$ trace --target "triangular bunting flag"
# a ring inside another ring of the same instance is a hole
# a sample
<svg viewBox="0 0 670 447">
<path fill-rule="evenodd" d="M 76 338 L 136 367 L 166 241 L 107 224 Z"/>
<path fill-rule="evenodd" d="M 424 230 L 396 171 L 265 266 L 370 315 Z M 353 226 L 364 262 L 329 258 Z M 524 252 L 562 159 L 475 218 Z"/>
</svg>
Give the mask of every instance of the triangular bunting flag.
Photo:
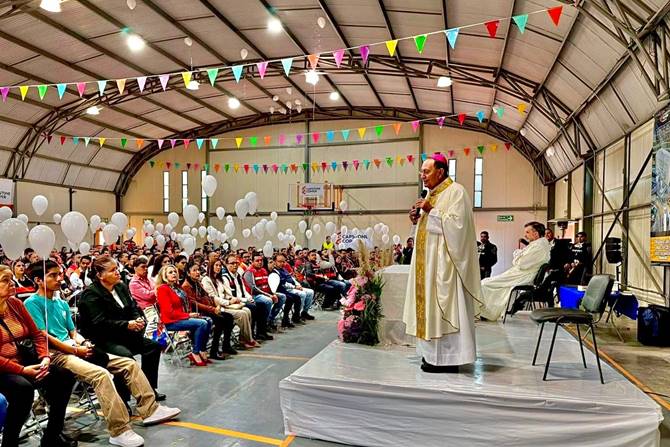
<svg viewBox="0 0 670 447">
<path fill-rule="evenodd" d="M 345 171 L 347 170 L 348 166 L 348 161 L 342 161 L 342 166 Z"/>
<path fill-rule="evenodd" d="M 80 96 L 81 98 L 85 92 L 86 86 L 87 86 L 85 82 L 77 82 L 76 84 L 77 90 Z"/>
<path fill-rule="evenodd" d="M 286 140 L 286 136 L 284 134 L 280 134 L 278 138 L 279 144 L 282 145 L 284 144 Z"/>
<path fill-rule="evenodd" d="M 276 164 L 272 164 L 272 166 L 271 166 L 274 173 L 276 174 L 278 170 L 278 165 Z"/>
<path fill-rule="evenodd" d="M 267 146 L 271 144 L 271 138 L 273 137 L 269 136 L 264 136 L 264 142 L 266 146 Z"/>
<path fill-rule="evenodd" d="M 562 6 L 555 6 L 557 7 L 549 8 L 547 11 L 553 23 L 557 26 L 559 25 L 560 20 L 562 12 Z"/>
<path fill-rule="evenodd" d="M 390 168 L 391 166 L 392 168 L 393 162 L 393 158 L 391 157 L 386 157 L 386 162 Z"/>
<path fill-rule="evenodd" d="M 76 146 L 78 145 L 79 141 L 79 137 L 74 137 L 72 138 L 73 140 L 73 145 Z"/>
<path fill-rule="evenodd" d="M 166 166 L 168 170 L 171 168 L 172 163 L 170 162 L 166 162 Z"/>
<path fill-rule="evenodd" d="M 501 119 L 503 118 L 504 112 L 504 107 L 499 105 L 495 107 L 495 109 L 497 116 Z"/>
<path fill-rule="evenodd" d="M 264 79 L 265 74 L 267 69 L 268 63 L 267 61 L 261 61 L 263 62 L 258 62 L 256 65 L 257 68 L 261 79 Z"/>
<path fill-rule="evenodd" d="M 449 150 L 448 152 L 448 156 L 451 158 L 453 158 L 455 154 L 455 151 L 453 150 Z"/>
<path fill-rule="evenodd" d="M 414 156 L 410 154 L 411 155 L 407 155 L 407 158 L 406 156 L 408 162 L 413 163 L 414 161 Z"/>
<path fill-rule="evenodd" d="M 162 139 L 158 139 L 157 141 L 157 145 L 160 151 L 160 148 L 161 150 L 164 143 L 164 140 Z"/>
<path fill-rule="evenodd" d="M 121 138 L 121 144 L 122 148 L 126 148 L 125 147 L 127 143 L 127 138 Z"/>
<path fill-rule="evenodd" d="M 226 173 L 229 172 L 230 166 L 230 165 L 231 164 L 228 163 L 224 164 L 224 170 Z M 234 171 L 237 172 L 237 170 Z"/>
<path fill-rule="evenodd" d="M 334 131 L 331 130 L 326 132 L 326 137 L 328 142 L 332 142 L 334 139 L 335 134 Z"/>
<path fill-rule="evenodd" d="M 465 113 L 462 113 L 458 114 L 458 120 L 461 126 L 463 125 L 466 118 L 466 114 Z"/>
<path fill-rule="evenodd" d="M 249 136 L 249 141 L 252 147 L 256 147 L 257 146 L 257 142 L 258 140 L 257 136 L 251 136 L 250 138 Z"/>
<path fill-rule="evenodd" d="M 492 152 L 496 152 L 497 150 L 497 146 L 498 148 L 497 144 L 492 144 L 490 145 L 490 149 Z"/>
<path fill-rule="evenodd" d="M 504 144 L 507 151 L 509 151 L 511 149 L 512 145 L 512 144 L 508 142 L 509 143 L 506 143 Z"/>
<path fill-rule="evenodd" d="M 325 172 L 328 168 L 328 164 L 326 162 L 322 162 L 321 165 L 322 171 Z"/>
<path fill-rule="evenodd" d="M 103 96 L 106 88 L 107 82 L 107 80 L 98 80 L 97 83 L 99 92 L 99 96 Z"/>
<path fill-rule="evenodd" d="M 369 45 L 364 45 L 360 47 L 360 52 L 363 62 L 363 64 L 366 64 L 369 56 L 370 50 Z"/>
<path fill-rule="evenodd" d="M 126 81 L 126 79 L 117 79 L 116 82 L 117 88 L 119 92 L 119 94 L 123 94 L 125 89 Z"/>
<path fill-rule="evenodd" d="M 353 160 L 352 162 L 355 168 L 355 170 L 358 170 L 360 162 L 358 161 L 360 160 Z"/>
<path fill-rule="evenodd" d="M 281 61 L 285 74 L 288 77 L 290 75 L 290 71 L 292 67 L 293 59 L 294 58 L 284 58 L 286 59 L 281 59 Z"/>
<path fill-rule="evenodd" d="M 336 161 L 332 161 L 334 162 L 331 162 L 331 167 L 333 171 L 336 171 L 338 166 L 338 163 Z"/>
<path fill-rule="evenodd" d="M 212 69 L 207 69 L 207 74 L 211 85 L 214 86 L 218 75 L 219 69 L 217 68 L 210 68 Z"/>
<path fill-rule="evenodd" d="M 249 169 L 249 164 L 244 164 L 244 167 L 243 165 L 245 173 L 247 173 L 248 175 Z"/>
<path fill-rule="evenodd" d="M 378 125 L 376 126 L 375 127 L 375 132 L 377 136 L 377 138 L 381 138 L 384 128 L 384 126 L 382 125 Z"/>
<path fill-rule="evenodd" d="M 67 87 L 67 84 L 64 84 L 62 83 L 57 85 L 57 90 L 59 98 L 60 99 L 62 99 Z"/>
<path fill-rule="evenodd" d="M 177 162 L 175 162 L 175 167 L 176 169 L 180 169 L 181 165 L 181 163 Z M 190 163 L 187 163 L 188 167 L 189 169 L 190 167 Z"/>
<path fill-rule="evenodd" d="M 241 65 L 236 65 L 231 67 L 233 73 L 236 81 L 237 82 L 239 83 L 243 70 L 243 66 Z"/>
<path fill-rule="evenodd" d="M 420 35 L 414 36 L 414 39 L 415 45 L 419 54 L 422 54 L 424 49 L 425 44 L 427 40 L 427 34 L 424 34 Z"/>
<path fill-rule="evenodd" d="M 344 140 L 347 141 L 349 137 L 350 131 L 350 129 L 344 129 L 340 131 Z"/>
<path fill-rule="evenodd" d="M 221 165 L 219 163 L 215 163 L 214 166 L 214 170 L 217 174 L 220 170 Z"/>
<path fill-rule="evenodd" d="M 203 169 L 208 172 L 209 172 L 209 165 L 210 164 L 206 163 L 203 165 Z"/>
<path fill-rule="evenodd" d="M 333 52 L 333 53 L 337 68 L 340 68 L 341 63 L 343 59 L 345 50 L 344 49 L 340 49 Z"/>
<path fill-rule="evenodd" d="M 485 25 L 491 38 L 495 38 L 496 36 L 500 20 L 493 20 L 491 21 L 485 22 Z"/>
<path fill-rule="evenodd" d="M 517 107 L 518 112 L 522 115 L 525 113 L 527 106 L 527 104 L 523 103 L 519 103 Z"/>
<path fill-rule="evenodd" d="M 140 93 L 142 93 L 145 87 L 146 82 L 147 78 L 146 76 L 142 76 L 137 78 L 136 79 Z"/>
<path fill-rule="evenodd" d="M 61 146 L 64 145 L 66 140 L 66 136 L 60 136 L 60 142 Z"/>
<path fill-rule="evenodd" d="M 521 15 L 513 16 L 512 18 L 514 22 L 517 26 L 519 30 L 522 35 L 525 31 L 526 26 L 528 19 L 528 14 L 523 14 L 525 15 Z"/>
<path fill-rule="evenodd" d="M 303 134 L 296 134 L 295 139 L 296 140 L 296 144 L 301 144 L 303 140 L 304 136 Z"/>
<path fill-rule="evenodd" d="M 212 149 L 216 149 L 216 148 L 218 144 L 218 138 L 211 138 L 210 141 Z"/>
<path fill-rule="evenodd" d="M 420 125 L 420 122 L 417 120 L 415 120 L 411 122 L 411 127 L 412 125 L 413 132 L 416 132 Z"/>
<path fill-rule="evenodd" d="M 484 154 L 483 153 L 485 149 L 485 146 L 481 145 L 480 144 L 477 148 L 477 149 L 480 154 Z"/>
<path fill-rule="evenodd" d="M 262 166 L 264 173 L 266 173 L 267 175 L 268 170 L 268 166 L 267 164 L 263 164 Z M 255 167 L 256 169 L 256 164 Z M 256 172 L 258 172 L 257 170 Z"/>
<path fill-rule="evenodd" d="M 459 28 L 454 28 L 445 31 L 449 45 L 453 50 L 455 47 L 456 43 L 459 32 Z"/>
<path fill-rule="evenodd" d="M 46 94 L 48 87 L 47 85 L 39 85 L 38 88 L 38 93 L 41 101 L 42 100 Z"/>
<path fill-rule="evenodd" d="M 191 163 L 186 163 L 187 169 L 187 170 L 191 170 L 190 169 L 192 165 Z"/>
<path fill-rule="evenodd" d="M 316 172 L 318 168 L 318 164 L 315 162 L 314 161 L 311 165 L 311 168 L 313 172 Z"/>
<path fill-rule="evenodd" d="M 307 58 L 308 60 L 312 69 L 316 69 L 318 63 L 319 57 L 319 55 L 317 54 L 311 54 L 307 56 Z"/>
<path fill-rule="evenodd" d="M 402 123 L 398 122 L 396 123 L 394 123 L 393 126 L 395 133 L 396 136 L 399 135 L 400 130 L 402 125 Z"/>
<path fill-rule="evenodd" d="M 171 148 L 174 149 L 176 145 L 177 140 L 175 139 L 170 139 Z"/>
<path fill-rule="evenodd" d="M 396 49 L 398 41 L 397 39 L 393 40 L 390 40 L 385 42 L 387 48 L 390 56 L 394 56 Z"/>
<path fill-rule="evenodd" d="M 468 147 L 467 147 L 463 149 L 465 156 L 468 156 L 470 153 L 471 149 Z"/>
<path fill-rule="evenodd" d="M 235 139 L 237 148 L 239 149 L 240 148 L 243 141 L 243 137 L 236 137 Z"/>
<path fill-rule="evenodd" d="M 314 144 L 317 144 L 319 140 L 320 136 L 320 133 L 318 132 L 313 132 L 312 135 L 312 139 Z"/>
<path fill-rule="evenodd" d="M 309 166 L 308 163 L 302 163 L 301 166 L 304 172 L 305 171 L 307 170 Z"/>
<path fill-rule="evenodd" d="M 188 86 L 192 78 L 192 73 L 188 71 L 184 72 L 181 72 L 181 74 L 184 84 L 185 87 L 189 87 Z"/>
<path fill-rule="evenodd" d="M 358 132 L 360 139 L 363 139 L 365 135 L 366 131 L 366 128 L 364 127 L 360 127 L 362 128 L 358 128 Z"/>
<path fill-rule="evenodd" d="M 438 124 L 439 127 L 442 128 L 444 124 L 446 117 L 442 116 L 443 117 L 437 117 L 436 120 Z"/>
<path fill-rule="evenodd" d="M 136 139 L 136 146 L 138 150 L 141 149 L 144 144 L 144 140 L 142 139 Z"/>
<path fill-rule="evenodd" d="M 26 96 L 28 92 L 29 86 L 20 86 L 19 88 L 22 100 L 25 100 Z"/>
<path fill-rule="evenodd" d="M 167 87 L 169 80 L 169 74 L 162 74 L 164 75 L 160 75 L 159 78 L 163 91 L 165 91 Z"/>
<path fill-rule="evenodd" d="M 189 148 L 188 147 L 190 144 L 191 140 L 189 139 L 182 139 L 182 143 L 184 147 L 185 150 Z"/>
<path fill-rule="evenodd" d="M 149 160 L 150 167 L 153 168 L 155 164 L 155 161 L 151 160 L 150 162 Z"/>
<path fill-rule="evenodd" d="M 235 173 L 238 173 L 239 172 L 239 168 L 240 168 L 239 164 L 235 163 L 234 165 L 233 163 L 233 169 Z"/>
<path fill-rule="evenodd" d="M 6 102 L 7 97 L 10 90 L 10 88 L 8 87 L 1 87 L 0 90 L 0 94 L 1 92 L 3 102 Z"/>
<path fill-rule="evenodd" d="M 476 116 L 479 122 L 482 123 L 484 119 L 485 115 L 486 114 L 482 111 L 478 111 L 476 114 Z"/>
<path fill-rule="evenodd" d="M 196 141 L 196 145 L 198 150 L 201 150 L 203 143 L 204 139 L 200 138 L 197 138 Z"/>
<path fill-rule="evenodd" d="M 49 144 L 51 143 L 53 136 L 54 135 L 48 134 L 46 135 L 47 143 Z"/>
<path fill-rule="evenodd" d="M 99 142 L 99 146 L 102 147 L 103 147 L 104 144 L 106 140 L 107 139 L 103 137 L 99 137 L 101 138 L 98 138 Z"/>
<path fill-rule="evenodd" d="M 87 147 L 90 141 L 90 137 L 84 137 L 84 141 L 85 147 Z"/>
<path fill-rule="evenodd" d="M 379 168 L 381 164 L 381 160 L 377 159 L 375 159 L 373 160 L 376 167 Z"/>
</svg>

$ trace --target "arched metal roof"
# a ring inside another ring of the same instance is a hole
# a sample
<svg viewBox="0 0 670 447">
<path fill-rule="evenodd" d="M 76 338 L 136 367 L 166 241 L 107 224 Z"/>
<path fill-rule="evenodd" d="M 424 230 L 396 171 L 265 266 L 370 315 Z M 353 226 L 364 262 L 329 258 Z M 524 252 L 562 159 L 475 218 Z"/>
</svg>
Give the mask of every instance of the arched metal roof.
<svg viewBox="0 0 670 447">
<path fill-rule="evenodd" d="M 214 87 L 208 85 L 196 91 L 187 90 L 175 75 L 164 92 L 157 77 L 149 77 L 142 93 L 135 82 L 128 82 L 123 95 L 110 83 L 102 96 L 89 90 L 82 98 L 71 84 L 60 101 L 53 92 L 41 100 L 29 96 L 23 101 L 13 89 L 0 107 L 0 173 L 12 178 L 124 193 L 130 180 L 142 164 L 159 151 L 154 142 L 141 149 L 108 144 L 86 150 L 46 141 L 48 135 L 162 138 L 208 137 L 226 131 L 289 120 L 289 115 L 269 114 L 275 94 L 282 99 L 301 99 L 304 111 L 292 111 L 291 120 L 359 118 L 412 120 L 463 113 L 470 114 L 463 126 L 509 141 L 532 163 L 539 177 L 547 184 L 573 169 L 584 157 L 615 140 L 652 115 L 668 97 L 670 0 L 411 0 L 137 0 L 137 7 L 131 11 L 122 0 L 64 0 L 61 13 L 49 13 L 39 8 L 39 0 L 9 0 L 0 3 L 0 85 L 48 84 L 134 77 L 240 63 L 240 49 L 249 51 L 245 63 L 320 52 L 319 70 L 324 80 L 312 88 L 302 76 L 307 63 L 286 77 L 280 63 L 271 63 L 264 78 L 250 69 L 237 84 L 229 70 L 221 71 Z M 431 36 L 422 54 L 417 53 L 411 41 L 400 41 L 395 56 L 389 56 L 384 46 L 374 47 L 365 65 L 356 50 L 349 51 L 338 69 L 329 51 L 524 14 L 564 4 L 563 13 L 558 27 L 545 17 L 532 16 L 524 33 L 503 19 L 495 38 L 490 38 L 484 27 L 462 30 L 453 51 L 442 36 Z M 131 29 L 148 43 L 143 52 L 132 53 L 126 45 L 123 29 Z M 265 23 L 273 15 L 282 22 L 283 32 L 269 35 Z M 455 83 L 449 88 L 435 87 L 438 76 L 449 75 Z M 230 95 L 240 99 L 241 107 L 232 111 L 225 103 Z M 92 104 L 105 107 L 98 117 L 84 113 Z M 493 106 L 503 106 L 509 111 L 500 117 L 491 110 Z M 482 123 L 471 116 L 480 109 L 487 113 Z M 516 114 L 515 107 L 526 102 L 526 114 Z M 461 127 L 457 120 L 449 117 L 444 125 Z M 341 93 L 338 101 L 328 99 L 332 90 Z M 318 16 L 328 20 L 323 30 L 317 24 Z M 183 43 L 185 36 L 193 39 L 190 47 Z"/>
</svg>

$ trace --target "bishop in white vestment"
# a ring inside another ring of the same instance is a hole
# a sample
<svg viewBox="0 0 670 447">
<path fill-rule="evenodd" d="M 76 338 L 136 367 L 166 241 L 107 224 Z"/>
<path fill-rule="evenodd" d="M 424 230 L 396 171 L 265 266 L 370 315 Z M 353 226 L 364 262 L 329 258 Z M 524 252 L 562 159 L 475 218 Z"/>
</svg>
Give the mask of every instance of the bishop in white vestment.
<svg viewBox="0 0 670 447">
<path fill-rule="evenodd" d="M 474 317 L 478 312 L 480 297 L 480 276 L 472 204 L 463 186 L 453 182 L 447 175 L 447 160 L 443 155 L 437 154 L 423 162 L 421 173 L 421 179 L 430 192 L 426 199 L 418 201 L 410 213 L 411 220 L 416 224 L 415 247 L 411 263 L 403 319 L 408 334 L 416 337 L 418 354 L 423 358 L 422 370 L 429 372 L 456 372 L 459 365 L 474 363 L 476 356 Z M 419 208 L 423 211 L 420 216 L 416 212 Z"/>
<path fill-rule="evenodd" d="M 514 250 L 512 267 L 508 270 L 499 275 L 482 280 L 481 286 L 483 303 L 483 307 L 481 317 L 494 321 L 501 317 L 505 311 L 512 288 L 518 285 L 531 284 L 535 276 L 542 265 L 549 262 L 551 249 L 549 241 L 544 237 L 545 229 L 543 224 L 536 222 L 531 222 L 525 225 L 525 237 L 530 243 L 524 249 Z"/>
</svg>

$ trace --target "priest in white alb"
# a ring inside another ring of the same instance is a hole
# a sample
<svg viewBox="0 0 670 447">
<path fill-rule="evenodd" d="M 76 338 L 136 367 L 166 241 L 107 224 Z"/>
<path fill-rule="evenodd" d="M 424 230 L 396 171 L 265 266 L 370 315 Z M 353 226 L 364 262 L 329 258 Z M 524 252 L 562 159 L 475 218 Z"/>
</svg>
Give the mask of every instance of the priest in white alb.
<svg viewBox="0 0 670 447">
<path fill-rule="evenodd" d="M 481 286 L 483 303 L 482 318 L 493 321 L 501 317 L 506 310 L 510 292 L 517 285 L 531 284 L 534 278 L 542 265 L 549 262 L 550 256 L 550 243 L 545 237 L 545 228 L 543 224 L 538 222 L 529 222 L 524 227 L 524 235 L 526 240 L 530 242 L 525 248 L 514 251 L 513 256 L 512 267 L 508 270 L 499 275 L 482 280 Z"/>
<path fill-rule="evenodd" d="M 480 296 L 480 276 L 472 204 L 463 186 L 452 181 L 448 176 L 448 161 L 442 154 L 435 154 L 424 162 L 421 168 L 421 179 L 424 185 L 430 191 L 427 197 L 418 201 L 410 212 L 410 218 L 416 226 L 414 254 L 411 263 L 403 317 L 407 334 L 416 337 L 417 352 L 422 358 L 422 370 L 426 372 L 458 372 L 458 366 L 473 363 L 476 358 L 476 349 L 474 319 L 478 311 Z"/>
</svg>

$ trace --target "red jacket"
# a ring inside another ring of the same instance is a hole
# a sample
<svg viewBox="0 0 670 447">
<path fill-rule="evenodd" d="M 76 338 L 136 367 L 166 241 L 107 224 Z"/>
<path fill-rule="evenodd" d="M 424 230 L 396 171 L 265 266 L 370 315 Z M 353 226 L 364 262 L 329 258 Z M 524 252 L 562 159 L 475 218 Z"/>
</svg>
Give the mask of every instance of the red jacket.
<svg viewBox="0 0 670 447">
<path fill-rule="evenodd" d="M 181 299 L 168 284 L 162 284 L 157 291 L 157 299 L 160 311 L 160 318 L 163 323 L 167 324 L 183 320 L 190 318 L 189 314 L 183 311 L 183 303 Z"/>
<path fill-rule="evenodd" d="M 16 321 L 23 325 L 25 332 L 29 335 L 22 337 L 13 330 L 13 335 L 17 337 L 19 341 L 30 337 L 33 340 L 38 356 L 41 359 L 48 356 L 48 354 L 45 334 L 37 328 L 32 318 L 21 301 L 13 297 L 7 299 L 8 310 L 4 317 L 7 325 L 9 318 Z M 8 357 L 0 356 L 0 373 L 21 374 L 23 367 L 20 363 L 18 357 Z M 12 338 L 6 332 L 5 328 L 0 325 L 0 346 L 6 344 L 13 344 Z M 11 328 L 13 324 L 8 324 Z"/>
</svg>

